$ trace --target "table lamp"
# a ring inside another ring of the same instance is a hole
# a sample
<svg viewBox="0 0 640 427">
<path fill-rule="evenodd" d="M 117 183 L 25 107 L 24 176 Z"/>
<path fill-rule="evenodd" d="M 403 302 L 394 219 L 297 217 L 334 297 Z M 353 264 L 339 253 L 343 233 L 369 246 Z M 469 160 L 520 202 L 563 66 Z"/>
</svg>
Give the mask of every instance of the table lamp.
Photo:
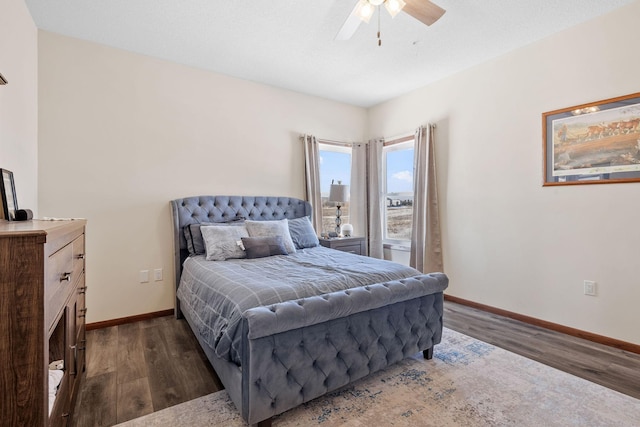
<svg viewBox="0 0 640 427">
<path fill-rule="evenodd" d="M 335 230 L 336 234 L 340 235 L 341 229 L 341 219 L 340 217 L 342 204 L 348 201 L 349 195 L 348 185 L 343 185 L 340 180 L 335 185 L 333 179 L 330 189 L 329 202 L 336 202 L 336 226 Z"/>
</svg>

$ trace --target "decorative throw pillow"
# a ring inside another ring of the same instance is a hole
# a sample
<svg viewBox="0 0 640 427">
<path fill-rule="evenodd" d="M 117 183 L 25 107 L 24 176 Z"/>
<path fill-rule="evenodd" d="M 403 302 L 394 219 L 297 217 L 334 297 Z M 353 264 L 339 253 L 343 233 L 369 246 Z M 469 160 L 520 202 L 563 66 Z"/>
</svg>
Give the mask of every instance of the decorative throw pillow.
<svg viewBox="0 0 640 427">
<path fill-rule="evenodd" d="M 319 241 L 309 217 L 304 217 L 288 220 L 288 224 L 291 238 L 296 248 L 299 249 L 314 247 L 319 246 Z"/>
<path fill-rule="evenodd" d="M 205 245 L 201 231 L 201 226 L 211 226 L 242 225 L 245 221 L 242 219 L 233 221 L 225 223 L 203 223 L 191 224 L 184 227 L 183 231 L 187 244 L 187 248 L 190 255 L 198 255 L 206 253 Z"/>
<path fill-rule="evenodd" d="M 290 235 L 287 218 L 282 220 L 264 221 L 255 221 L 247 220 L 245 223 L 250 237 L 260 237 L 281 236 L 285 248 L 289 254 L 297 252 Z"/>
<path fill-rule="evenodd" d="M 206 253 L 204 242 L 201 232 L 200 228 L 202 224 L 191 224 L 184 227 L 183 231 L 187 244 L 187 248 L 190 255 L 195 255 L 202 254 Z"/>
<path fill-rule="evenodd" d="M 282 236 L 272 236 L 270 237 L 242 237 L 242 242 L 248 258 L 250 259 L 266 257 L 277 255 L 288 255 L 288 253 L 284 246 Z"/>
<path fill-rule="evenodd" d="M 249 237 L 247 229 L 244 225 L 235 226 L 217 225 L 203 226 L 200 229 L 203 237 L 206 250 L 206 260 L 219 261 L 229 259 L 246 258 L 245 252 L 240 245 L 242 237 Z"/>
</svg>

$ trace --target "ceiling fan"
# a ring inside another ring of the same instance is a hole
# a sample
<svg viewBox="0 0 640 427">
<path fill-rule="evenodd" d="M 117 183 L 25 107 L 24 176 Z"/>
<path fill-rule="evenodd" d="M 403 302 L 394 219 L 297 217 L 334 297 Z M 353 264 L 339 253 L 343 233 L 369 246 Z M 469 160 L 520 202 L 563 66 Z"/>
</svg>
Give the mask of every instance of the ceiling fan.
<svg viewBox="0 0 640 427">
<path fill-rule="evenodd" d="M 391 16 L 395 17 L 399 12 L 403 11 L 424 24 L 428 26 L 436 22 L 445 12 L 445 10 L 428 0 L 358 0 L 358 2 L 335 37 L 335 40 L 347 40 L 351 38 L 358 28 L 361 22 L 369 22 L 377 8 L 383 5 Z M 379 32 L 378 30 L 378 44 L 381 44 Z"/>
</svg>

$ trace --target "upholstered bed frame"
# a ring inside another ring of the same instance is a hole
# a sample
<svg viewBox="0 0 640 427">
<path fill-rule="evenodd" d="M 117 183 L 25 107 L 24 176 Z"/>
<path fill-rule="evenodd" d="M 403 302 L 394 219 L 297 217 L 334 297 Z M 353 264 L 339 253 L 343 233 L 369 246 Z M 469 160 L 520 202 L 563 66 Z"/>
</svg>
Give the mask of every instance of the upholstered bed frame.
<svg viewBox="0 0 640 427">
<path fill-rule="evenodd" d="M 202 338 L 194 326 L 190 313 L 181 311 L 180 304 L 176 298 L 176 316 L 186 318 L 212 365 L 244 419 L 248 424 L 270 425 L 272 417 L 421 351 L 428 360 L 432 357 L 433 346 L 442 340 L 443 289 L 447 287 L 448 279 L 444 274 L 436 273 L 402 280 L 386 282 L 247 310 L 242 316 L 241 367 L 217 356 L 214 351 Z M 309 202 L 286 197 L 200 196 L 171 200 L 174 238 L 176 289 L 180 282 L 182 264 L 188 255 L 183 229 L 188 224 L 226 222 L 239 217 L 254 220 L 292 219 L 312 215 Z"/>
</svg>

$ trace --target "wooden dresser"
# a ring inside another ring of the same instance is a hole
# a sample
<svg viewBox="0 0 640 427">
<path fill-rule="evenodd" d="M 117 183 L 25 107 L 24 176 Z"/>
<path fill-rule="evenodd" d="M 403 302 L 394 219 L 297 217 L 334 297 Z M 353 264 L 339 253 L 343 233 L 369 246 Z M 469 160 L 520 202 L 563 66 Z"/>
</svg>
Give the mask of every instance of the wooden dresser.
<svg viewBox="0 0 640 427">
<path fill-rule="evenodd" d="M 85 361 L 85 224 L 85 220 L 55 221 L 33 221 L 20 222 L 0 221 L 0 417 L 2 426 L 64 426 L 70 421 Z M 62 379 L 49 417 L 49 363 L 63 359 Z"/>
</svg>

